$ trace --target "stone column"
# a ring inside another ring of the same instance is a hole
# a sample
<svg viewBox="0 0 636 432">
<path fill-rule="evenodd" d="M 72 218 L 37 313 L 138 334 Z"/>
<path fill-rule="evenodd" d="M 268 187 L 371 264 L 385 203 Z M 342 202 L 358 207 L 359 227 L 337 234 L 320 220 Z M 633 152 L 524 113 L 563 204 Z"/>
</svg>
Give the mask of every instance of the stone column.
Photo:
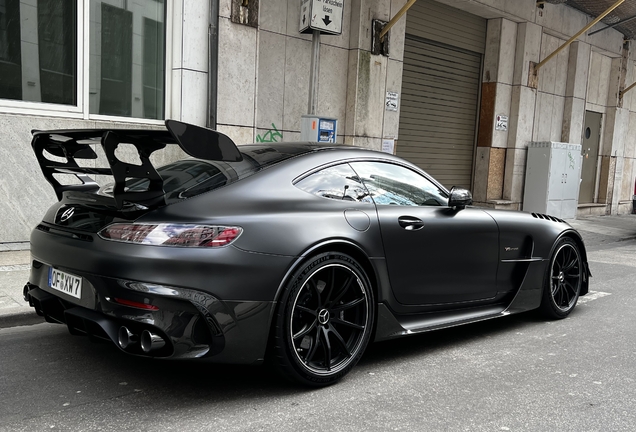
<svg viewBox="0 0 636 432">
<path fill-rule="evenodd" d="M 566 96 L 563 119 L 563 124 L 561 140 L 568 143 L 581 144 L 582 140 L 582 132 L 585 115 L 587 86 L 591 51 L 591 48 L 589 44 L 578 41 L 570 45 L 569 52 L 568 73 L 566 87 Z"/>
<path fill-rule="evenodd" d="M 209 3 L 190 0 L 176 0 L 172 3 L 172 8 L 168 7 L 168 13 L 172 14 L 173 22 L 172 35 L 167 38 L 172 43 L 172 62 L 168 65 L 171 78 L 170 118 L 205 126 L 207 119 L 208 51 L 208 41 Z M 222 24 L 225 20 L 220 20 Z"/>
<path fill-rule="evenodd" d="M 504 172 L 508 134 L 508 130 L 497 130 L 496 124 L 498 115 L 507 116 L 510 122 L 511 101 L 517 32 L 517 23 L 501 18 L 489 20 L 488 24 L 482 84 L 479 131 L 477 143 L 473 195 L 475 202 L 497 207 L 503 196 Z"/>
<path fill-rule="evenodd" d="M 542 33 L 542 27 L 532 23 L 526 22 L 518 25 L 513 80 L 510 117 L 505 168 L 503 199 L 510 201 L 510 209 L 520 209 L 523 196 L 527 147 L 532 140 L 536 95 L 536 90 L 528 86 L 529 62 L 539 62 Z"/>
<path fill-rule="evenodd" d="M 353 0 L 352 4 L 348 77 L 346 113 L 346 119 L 344 123 L 345 143 L 377 150 L 381 150 L 382 138 L 398 138 L 399 112 L 385 111 L 386 90 L 401 93 L 402 64 L 406 17 L 401 18 L 390 31 L 390 44 L 389 57 L 371 54 L 372 19 L 387 21 L 405 4 L 407 0 Z"/>
</svg>

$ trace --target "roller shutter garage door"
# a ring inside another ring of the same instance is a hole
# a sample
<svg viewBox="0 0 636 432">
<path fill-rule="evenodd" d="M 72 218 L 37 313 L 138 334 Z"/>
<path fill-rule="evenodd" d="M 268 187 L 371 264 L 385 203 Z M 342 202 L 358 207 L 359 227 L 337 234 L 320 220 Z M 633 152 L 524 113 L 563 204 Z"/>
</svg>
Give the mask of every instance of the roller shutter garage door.
<svg viewBox="0 0 636 432">
<path fill-rule="evenodd" d="M 407 18 L 407 31 L 405 43 L 399 131 L 397 154 L 421 167 L 447 187 L 456 186 L 470 188 L 471 184 L 479 97 L 482 60 L 485 41 L 486 20 L 432 1 L 419 0 L 409 12 Z"/>
</svg>

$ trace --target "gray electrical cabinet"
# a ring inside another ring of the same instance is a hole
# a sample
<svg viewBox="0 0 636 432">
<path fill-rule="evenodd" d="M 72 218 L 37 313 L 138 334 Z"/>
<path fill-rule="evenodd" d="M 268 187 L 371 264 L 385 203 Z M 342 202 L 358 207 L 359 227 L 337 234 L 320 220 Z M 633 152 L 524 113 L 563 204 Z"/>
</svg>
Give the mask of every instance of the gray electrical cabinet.
<svg viewBox="0 0 636 432">
<path fill-rule="evenodd" d="M 565 219 L 572 219 L 576 217 L 577 211 L 582 162 L 581 145 L 555 142 L 533 142 L 528 145 L 523 210 L 531 212 L 542 213 Z"/>
</svg>

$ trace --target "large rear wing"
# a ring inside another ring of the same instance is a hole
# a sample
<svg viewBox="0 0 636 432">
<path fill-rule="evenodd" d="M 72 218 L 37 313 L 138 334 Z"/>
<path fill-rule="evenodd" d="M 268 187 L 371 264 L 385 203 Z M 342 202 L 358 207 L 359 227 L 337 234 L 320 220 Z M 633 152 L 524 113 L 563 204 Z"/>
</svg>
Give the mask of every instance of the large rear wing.
<svg viewBox="0 0 636 432">
<path fill-rule="evenodd" d="M 32 147 L 45 178 L 53 187 L 59 201 L 63 199 L 64 192 L 71 191 L 94 193 L 100 188 L 91 176 L 100 175 L 111 175 L 114 179 L 113 200 L 118 209 L 122 208 L 126 202 L 150 206 L 161 204 L 164 200 L 163 180 L 150 161 L 151 154 L 170 145 L 178 145 L 185 153 L 196 158 L 213 161 L 242 161 L 242 155 L 232 140 L 220 132 L 172 120 L 166 120 L 166 130 L 102 129 L 33 131 Z M 119 144 L 131 144 L 137 151 L 140 165 L 130 163 L 120 160 L 115 153 Z M 100 143 L 104 151 L 109 168 L 101 168 L 80 166 L 76 160 L 95 160 L 99 158 L 92 146 Z M 126 181 L 148 179 L 148 189 L 137 191 L 126 190 Z M 75 175 L 82 184 L 63 184 L 54 176 L 57 174 Z M 94 196 L 93 201 L 113 201 L 110 197 Z"/>
</svg>

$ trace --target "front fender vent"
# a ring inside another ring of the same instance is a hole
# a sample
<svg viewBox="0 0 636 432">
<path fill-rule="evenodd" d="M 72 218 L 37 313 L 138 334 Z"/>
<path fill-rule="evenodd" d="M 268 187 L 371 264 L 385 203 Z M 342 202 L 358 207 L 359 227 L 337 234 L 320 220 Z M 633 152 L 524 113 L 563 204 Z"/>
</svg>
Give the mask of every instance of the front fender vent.
<svg viewBox="0 0 636 432">
<path fill-rule="evenodd" d="M 548 215 L 536 213 L 531 213 L 534 218 L 549 220 L 554 222 L 565 223 L 565 221 L 561 219 Z"/>
</svg>

